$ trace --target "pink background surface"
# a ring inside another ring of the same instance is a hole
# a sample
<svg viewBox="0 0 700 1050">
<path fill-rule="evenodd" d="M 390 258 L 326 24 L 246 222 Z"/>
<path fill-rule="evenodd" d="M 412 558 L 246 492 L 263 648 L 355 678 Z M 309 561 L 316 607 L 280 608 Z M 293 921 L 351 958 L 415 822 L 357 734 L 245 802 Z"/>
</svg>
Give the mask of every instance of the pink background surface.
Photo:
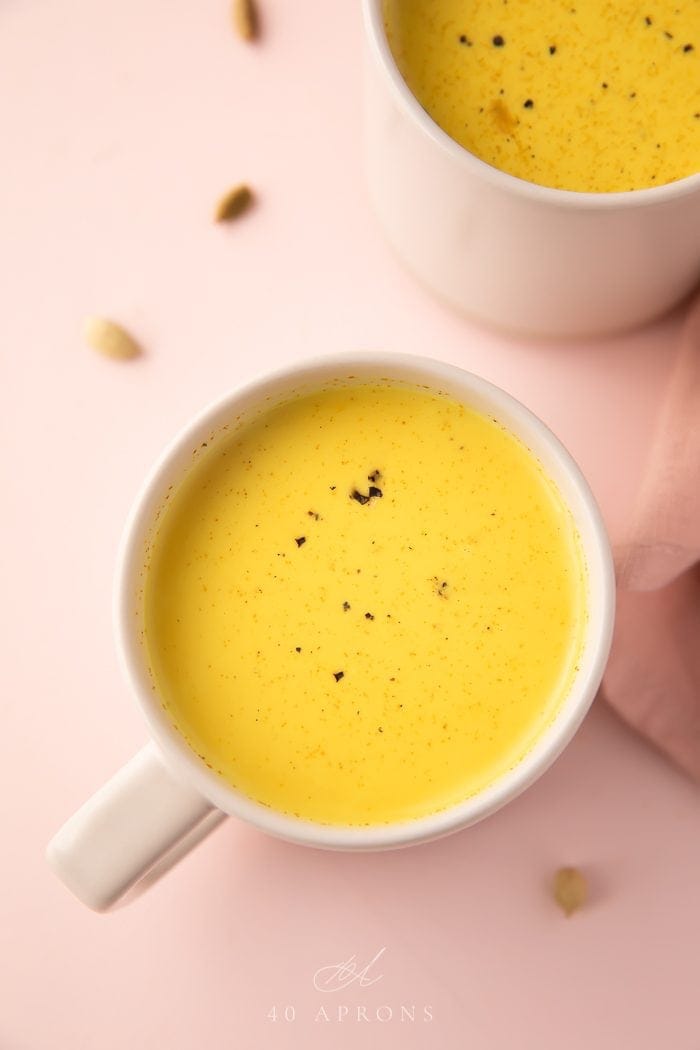
<svg viewBox="0 0 700 1050">
<path fill-rule="evenodd" d="M 226 2 L 9 0 L 0 9 L 0 200 L 2 517 L 0 634 L 3 654 L 1 762 L 4 856 L 0 877 L 0 1050 L 280 1047 L 499 1049 L 698 1050 L 697 976 L 700 959 L 700 793 L 598 704 L 568 751 L 534 788 L 489 821 L 436 844 L 391 854 L 339 856 L 285 845 L 231 820 L 146 896 L 119 913 L 97 917 L 73 900 L 43 863 L 44 844 L 66 816 L 145 741 L 144 725 L 119 676 L 110 623 L 112 570 L 121 526 L 144 473 L 170 435 L 201 405 L 262 369 L 318 352 L 381 348 L 429 354 L 474 369 L 524 400 L 556 430 L 585 468 L 615 538 L 629 512 L 678 329 L 678 314 L 630 336 L 582 345 L 521 343 L 481 330 L 436 303 L 396 264 L 370 214 L 363 185 L 361 149 L 361 24 L 356 2 L 265 0 L 265 43 L 250 49 L 232 37 Z M 148 350 L 143 360 L 126 366 L 103 360 L 83 346 L 80 324 L 87 313 L 112 315 L 133 330 Z M 383 946 L 380 983 L 322 996 L 312 986 L 313 971 L 354 954 L 365 963 Z M 565 862 L 581 865 L 591 876 L 592 904 L 567 922 L 548 899 L 550 872 Z M 214 226 L 209 216 L 221 191 L 245 178 L 261 197 L 257 211 L 230 229 Z M 382 1003 L 394 1008 L 392 1021 L 314 1021 L 320 1007 L 365 1006 L 370 1018 Z M 295 1021 L 267 1020 L 272 1006 L 294 1006 Z M 416 1023 L 399 1021 L 400 1004 L 416 1006 Z M 434 1021 L 419 1021 L 427 1004 Z"/>
</svg>

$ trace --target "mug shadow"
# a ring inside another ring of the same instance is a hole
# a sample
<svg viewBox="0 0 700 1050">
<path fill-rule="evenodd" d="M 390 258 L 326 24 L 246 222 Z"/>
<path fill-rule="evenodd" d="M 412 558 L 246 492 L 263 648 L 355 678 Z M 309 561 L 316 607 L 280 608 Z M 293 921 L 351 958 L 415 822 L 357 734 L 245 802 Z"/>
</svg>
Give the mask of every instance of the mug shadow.
<svg viewBox="0 0 700 1050">
<path fill-rule="evenodd" d="M 625 843 L 635 841 L 635 830 L 626 815 L 640 801 L 632 783 L 624 784 L 619 768 L 641 760 L 691 793 L 695 789 L 599 701 L 566 752 L 537 783 L 488 819 L 440 840 L 397 850 L 353 853 L 310 848 L 282 842 L 232 820 L 219 831 L 212 866 L 227 873 L 224 879 L 210 871 L 211 896 L 193 901 L 193 908 L 215 913 L 222 934 L 228 924 L 234 931 L 242 907 L 250 921 L 250 909 L 259 910 L 260 928 L 304 939 L 306 917 L 313 912 L 316 931 L 324 931 L 331 941 L 351 930 L 354 923 L 379 931 L 405 931 L 410 918 L 411 938 L 429 947 L 434 931 L 470 927 L 487 935 L 488 917 L 496 909 L 505 914 L 516 909 L 549 922 L 560 919 L 551 899 L 550 878 L 558 866 L 584 864 L 589 878 L 592 904 L 601 905 L 614 894 L 614 883 L 596 860 L 595 853 L 624 855 Z M 598 840 L 605 845 L 602 851 L 594 847 Z"/>
<path fill-rule="evenodd" d="M 488 330 L 499 342 L 521 355 L 538 360 L 548 358 L 551 364 L 560 361 L 566 367 L 570 367 L 573 359 L 579 358 L 586 363 L 586 367 L 599 369 L 613 380 L 618 376 L 634 382 L 635 374 L 652 366 L 655 358 L 665 359 L 677 346 L 683 324 L 698 289 L 661 317 L 629 330 L 596 337 L 531 337 L 493 330 Z"/>
</svg>

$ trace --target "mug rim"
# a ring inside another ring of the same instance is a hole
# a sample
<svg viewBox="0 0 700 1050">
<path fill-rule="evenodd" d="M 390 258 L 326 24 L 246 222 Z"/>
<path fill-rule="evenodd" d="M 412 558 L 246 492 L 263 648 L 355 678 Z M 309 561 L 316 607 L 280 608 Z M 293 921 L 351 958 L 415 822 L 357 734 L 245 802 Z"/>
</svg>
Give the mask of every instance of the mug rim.
<svg viewBox="0 0 700 1050">
<path fill-rule="evenodd" d="M 274 836 L 303 845 L 346 850 L 367 850 L 393 848 L 428 841 L 470 825 L 496 811 L 531 785 L 552 764 L 573 737 L 595 697 L 604 670 L 612 638 L 615 597 L 614 572 L 609 542 L 597 503 L 578 465 L 554 433 L 526 406 L 494 384 L 458 366 L 424 356 L 389 352 L 360 351 L 313 357 L 263 373 L 225 393 L 192 417 L 166 446 L 143 483 L 126 523 L 117 560 L 114 594 L 114 618 L 117 646 L 123 671 L 145 717 L 150 733 L 175 777 L 192 786 L 217 809 L 240 818 Z M 544 444 L 575 489 L 582 511 L 578 516 L 562 494 L 580 532 L 584 517 L 594 539 L 585 551 L 589 581 L 594 577 L 600 581 L 600 608 L 595 622 L 591 615 L 586 632 L 586 649 L 593 651 L 585 677 L 582 669 L 574 678 L 569 693 L 547 727 L 512 768 L 476 794 L 435 813 L 411 820 L 377 825 L 331 825 L 295 818 L 264 805 L 237 791 L 205 765 L 167 717 L 146 669 L 142 630 L 138 628 L 135 598 L 144 569 L 144 548 L 164 499 L 167 482 L 183 476 L 177 460 L 212 431 L 213 420 L 243 411 L 246 402 L 256 405 L 264 400 L 266 392 L 315 378 L 320 386 L 350 370 L 358 372 L 365 368 L 368 381 L 386 372 L 396 381 L 425 382 L 434 387 L 460 385 L 464 400 L 483 397 L 527 447 L 521 428 Z"/>
<path fill-rule="evenodd" d="M 402 76 L 389 45 L 385 30 L 381 8 L 382 0 L 361 0 L 365 33 L 371 50 L 388 79 L 395 100 L 421 130 L 444 152 L 448 153 L 454 161 L 492 185 L 496 189 L 526 197 L 539 203 L 582 210 L 600 210 L 649 206 L 684 197 L 700 189 L 700 171 L 658 186 L 622 191 L 605 191 L 597 192 L 562 189 L 546 186 L 523 179 L 495 167 L 468 150 L 445 132 L 420 104 Z"/>
</svg>

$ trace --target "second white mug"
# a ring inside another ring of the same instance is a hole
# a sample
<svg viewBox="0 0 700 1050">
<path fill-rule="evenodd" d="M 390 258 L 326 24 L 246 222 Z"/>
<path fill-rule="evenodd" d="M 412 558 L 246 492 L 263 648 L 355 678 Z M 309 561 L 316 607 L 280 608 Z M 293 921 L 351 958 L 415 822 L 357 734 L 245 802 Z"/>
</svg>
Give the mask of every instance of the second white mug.
<svg viewBox="0 0 700 1050">
<path fill-rule="evenodd" d="M 608 193 L 573 192 L 535 185 L 491 167 L 450 138 L 424 110 L 405 83 L 391 53 L 384 29 L 381 0 L 363 0 L 367 56 L 366 87 L 366 142 L 368 182 L 372 204 L 392 246 L 415 275 L 453 306 L 491 325 L 527 335 L 584 336 L 609 333 L 642 324 L 665 311 L 689 293 L 700 277 L 700 173 L 653 189 Z"/>
</svg>

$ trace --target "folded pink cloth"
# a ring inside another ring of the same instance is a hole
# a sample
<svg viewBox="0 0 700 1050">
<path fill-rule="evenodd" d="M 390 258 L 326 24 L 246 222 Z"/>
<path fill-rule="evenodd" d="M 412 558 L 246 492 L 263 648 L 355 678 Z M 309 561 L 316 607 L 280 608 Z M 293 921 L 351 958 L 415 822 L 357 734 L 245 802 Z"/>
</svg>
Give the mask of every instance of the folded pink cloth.
<svg viewBox="0 0 700 1050">
<path fill-rule="evenodd" d="M 615 550 L 618 590 L 617 618 L 611 656 L 603 683 L 603 693 L 620 715 L 696 779 L 700 780 L 700 297 L 691 306 L 683 326 L 678 354 L 659 416 L 639 498 L 624 542 Z"/>
</svg>

